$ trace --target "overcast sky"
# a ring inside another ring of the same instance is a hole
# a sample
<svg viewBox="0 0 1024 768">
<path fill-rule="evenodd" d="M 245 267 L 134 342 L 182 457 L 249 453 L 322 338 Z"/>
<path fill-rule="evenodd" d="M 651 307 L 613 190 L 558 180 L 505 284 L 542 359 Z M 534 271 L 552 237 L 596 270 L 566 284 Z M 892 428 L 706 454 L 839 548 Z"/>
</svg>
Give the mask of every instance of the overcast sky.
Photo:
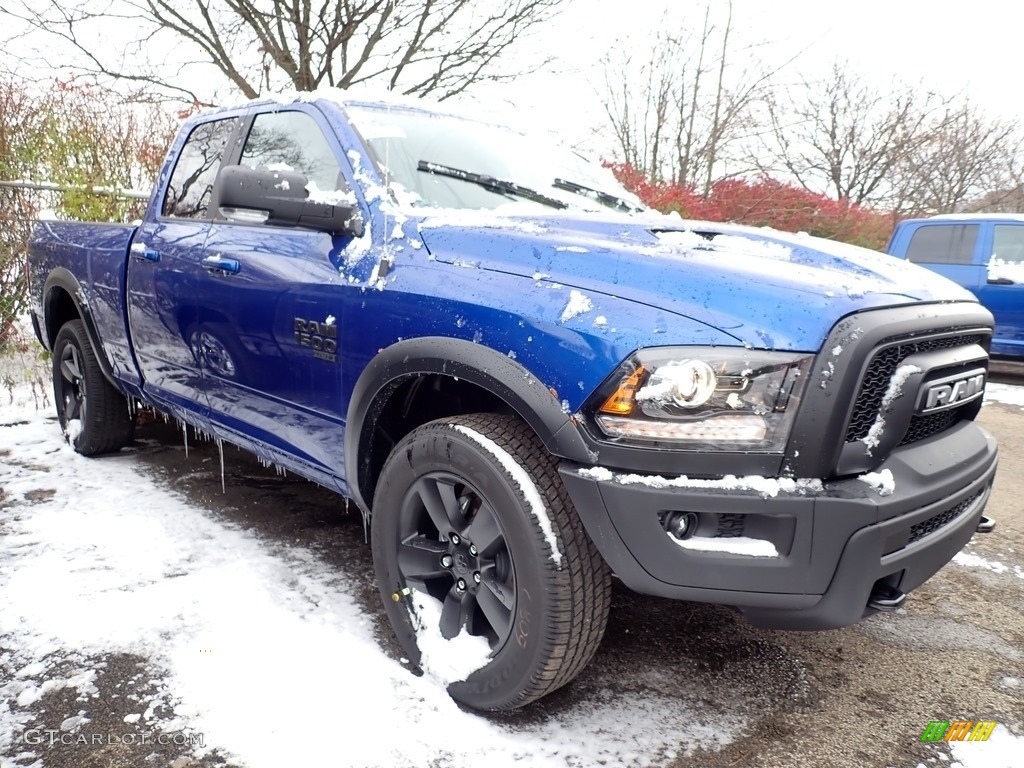
<svg viewBox="0 0 1024 768">
<path fill-rule="evenodd" d="M 1024 103 L 1017 86 L 1024 47 L 1024 4 L 1009 0 L 973 0 L 964 3 L 947 0 L 860 0 L 844 4 L 822 0 L 733 0 L 734 51 L 753 45 L 752 53 L 772 69 L 789 62 L 775 80 L 783 84 L 826 75 L 835 59 L 846 61 L 852 71 L 884 91 L 896 83 L 916 84 L 948 94 L 964 92 L 992 115 L 1024 120 Z M 523 116 L 540 115 L 550 124 L 561 127 L 571 141 L 579 141 L 588 129 L 603 122 L 602 98 L 605 68 L 598 62 L 604 53 L 628 49 L 643 58 L 658 28 L 677 30 L 701 25 L 704 3 L 699 0 L 566 0 L 565 11 L 554 21 L 543 26 L 529 45 L 547 54 L 561 56 L 555 74 L 533 76 L 500 91 L 482 86 L 476 90 L 514 105 Z M 709 0 L 719 21 L 724 20 L 725 0 Z M 108 37 L 131 39 L 131 30 L 115 33 L 111 27 Z M 49 41 L 44 45 L 49 58 L 60 60 Z M 222 89 L 219 100 L 231 100 Z"/>
</svg>

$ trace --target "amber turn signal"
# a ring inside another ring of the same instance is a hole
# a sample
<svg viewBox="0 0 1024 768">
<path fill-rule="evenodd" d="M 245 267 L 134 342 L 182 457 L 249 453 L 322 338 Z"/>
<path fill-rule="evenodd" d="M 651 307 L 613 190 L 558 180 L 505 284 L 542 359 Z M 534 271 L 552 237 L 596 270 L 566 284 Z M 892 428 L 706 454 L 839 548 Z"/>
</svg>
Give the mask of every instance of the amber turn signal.
<svg viewBox="0 0 1024 768">
<path fill-rule="evenodd" d="M 618 387 L 606 400 L 600 408 L 599 412 L 616 415 L 630 415 L 635 407 L 635 395 L 647 373 L 643 366 L 638 366 L 631 374 L 621 381 Z"/>
</svg>

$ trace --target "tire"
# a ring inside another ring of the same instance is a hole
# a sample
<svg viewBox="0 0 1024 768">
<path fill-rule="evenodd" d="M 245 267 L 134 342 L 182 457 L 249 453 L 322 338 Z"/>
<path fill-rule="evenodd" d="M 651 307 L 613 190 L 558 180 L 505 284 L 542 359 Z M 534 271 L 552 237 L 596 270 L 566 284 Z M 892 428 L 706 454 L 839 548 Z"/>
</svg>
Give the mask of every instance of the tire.
<svg viewBox="0 0 1024 768">
<path fill-rule="evenodd" d="M 131 440 L 134 424 L 126 398 L 105 379 L 82 321 L 77 319 L 67 322 L 58 333 L 53 347 L 52 372 L 55 405 L 60 426 L 65 438 L 78 453 L 89 456 L 115 451 L 123 447 Z"/>
<path fill-rule="evenodd" d="M 454 699 L 477 710 L 502 711 L 523 707 L 573 680 L 592 659 L 603 637 L 610 603 L 610 572 L 586 533 L 556 471 L 556 463 L 526 423 L 507 415 L 477 414 L 433 421 L 413 431 L 396 445 L 383 468 L 374 498 L 371 534 L 375 573 L 391 624 L 405 653 L 429 673 L 444 665 L 433 658 L 439 637 L 475 642 L 482 653 L 477 670 L 463 669 L 443 681 Z M 454 644 L 442 649 L 442 655 L 461 654 Z M 430 648 L 426 659 L 421 653 L 421 644 Z"/>
</svg>

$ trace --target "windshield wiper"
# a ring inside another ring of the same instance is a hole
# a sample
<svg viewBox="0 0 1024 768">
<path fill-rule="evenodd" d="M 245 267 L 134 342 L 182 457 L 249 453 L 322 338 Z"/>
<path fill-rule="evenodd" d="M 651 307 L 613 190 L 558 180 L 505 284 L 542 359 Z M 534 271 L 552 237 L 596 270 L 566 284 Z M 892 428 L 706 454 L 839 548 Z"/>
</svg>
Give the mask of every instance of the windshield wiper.
<svg viewBox="0 0 1024 768">
<path fill-rule="evenodd" d="M 568 207 L 566 203 L 547 196 L 528 187 L 523 186 L 509 180 L 499 179 L 489 175 L 477 173 L 427 161 L 420 160 L 417 167 L 419 171 L 445 176 L 472 183 L 497 193 L 519 197 L 543 204 L 558 209 L 563 209 Z"/>
<path fill-rule="evenodd" d="M 556 178 L 553 183 L 553 187 L 595 199 L 602 204 L 624 212 L 642 212 L 644 209 L 635 205 L 624 199 L 606 192 L 589 187 L 567 180 Z"/>
</svg>

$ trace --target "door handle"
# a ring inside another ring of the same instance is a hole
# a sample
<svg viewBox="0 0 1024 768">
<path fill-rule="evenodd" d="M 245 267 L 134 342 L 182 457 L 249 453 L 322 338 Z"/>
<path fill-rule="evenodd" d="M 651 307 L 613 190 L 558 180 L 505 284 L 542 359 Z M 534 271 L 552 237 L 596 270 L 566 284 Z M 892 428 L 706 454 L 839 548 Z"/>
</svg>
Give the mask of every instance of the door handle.
<svg viewBox="0 0 1024 768">
<path fill-rule="evenodd" d="M 990 278 L 987 280 L 987 284 L 992 285 L 1015 285 L 1014 281 L 1008 278 L 1002 277 L 997 277 L 995 278 Z"/>
<path fill-rule="evenodd" d="M 130 248 L 133 258 L 138 261 L 158 262 L 160 259 L 160 255 L 159 251 L 152 249 L 141 243 L 133 243 Z"/>
<path fill-rule="evenodd" d="M 205 257 L 202 261 L 203 267 L 209 271 L 231 274 L 237 274 L 241 269 L 241 265 L 239 261 L 234 259 L 226 259 L 218 255 Z"/>
</svg>

